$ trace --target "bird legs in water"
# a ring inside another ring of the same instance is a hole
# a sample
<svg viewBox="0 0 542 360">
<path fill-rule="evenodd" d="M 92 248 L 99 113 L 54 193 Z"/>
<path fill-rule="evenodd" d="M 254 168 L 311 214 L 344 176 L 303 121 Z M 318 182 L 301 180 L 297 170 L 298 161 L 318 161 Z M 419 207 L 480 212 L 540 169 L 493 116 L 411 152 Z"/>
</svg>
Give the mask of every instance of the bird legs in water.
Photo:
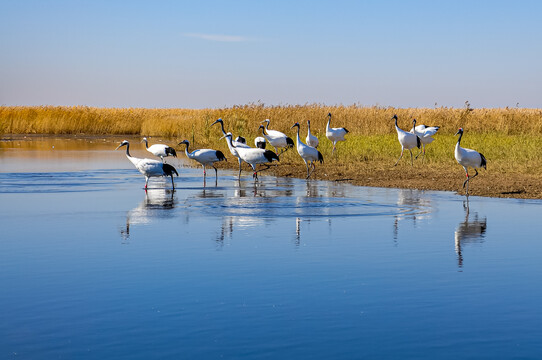
<svg viewBox="0 0 542 360">
<path fill-rule="evenodd" d="M 148 189 L 148 185 L 149 177 L 146 176 L 145 178 L 146 182 L 145 180 L 145 185 L 144 190 L 147 191 Z M 175 190 L 175 186 L 173 177 L 173 173 L 170 177 L 171 177 L 172 187 L 173 190 Z"/>
<path fill-rule="evenodd" d="M 313 162 L 311 160 L 310 164 L 310 168 L 312 169 L 309 173 L 309 163 L 306 161 L 305 161 L 307 169 L 307 175 L 306 179 L 309 179 L 311 174 L 314 172 L 315 168 L 315 166 Z"/>
<path fill-rule="evenodd" d="M 402 149 L 401 154 L 399 158 L 394 165 L 395 167 L 398 164 L 402 157 L 404 152 L 404 149 Z M 409 150 L 411 157 L 411 164 L 413 167 L 413 155 L 411 150 L 409 148 Z"/>
<path fill-rule="evenodd" d="M 240 178 L 242 170 L 241 168 L 242 162 L 243 161 L 239 158 L 238 157 L 239 165 L 239 170 L 238 177 Z"/>
<path fill-rule="evenodd" d="M 266 167 L 260 169 L 256 171 L 254 167 L 253 169 L 254 171 L 253 175 L 253 178 L 258 179 L 258 177 L 257 173 L 268 169 L 271 168 L 271 165 L 267 164 L 261 164 Z M 275 164 L 274 166 L 276 166 Z"/>
<path fill-rule="evenodd" d="M 476 168 L 474 168 L 475 172 L 475 175 L 471 177 L 469 176 L 468 171 L 466 167 L 464 167 L 465 171 L 466 171 L 466 175 L 467 179 L 465 180 L 463 184 L 463 187 L 464 189 L 466 185 L 466 194 L 467 198 L 469 195 L 469 191 L 468 193 L 469 188 L 469 184 L 470 180 L 478 175 L 478 172 Z"/>
</svg>

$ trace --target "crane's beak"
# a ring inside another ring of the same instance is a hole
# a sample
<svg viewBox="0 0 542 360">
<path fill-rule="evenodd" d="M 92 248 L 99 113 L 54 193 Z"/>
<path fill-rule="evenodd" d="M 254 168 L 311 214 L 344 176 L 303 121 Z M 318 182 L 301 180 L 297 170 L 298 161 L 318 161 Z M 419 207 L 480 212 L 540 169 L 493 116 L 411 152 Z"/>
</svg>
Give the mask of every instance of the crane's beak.
<svg viewBox="0 0 542 360">
<path fill-rule="evenodd" d="M 123 146 L 123 144 L 119 145 L 115 150 L 119 150 L 118 149 Z"/>
<path fill-rule="evenodd" d="M 211 126 L 212 126 L 220 121 L 217 120 L 210 125 Z"/>
</svg>

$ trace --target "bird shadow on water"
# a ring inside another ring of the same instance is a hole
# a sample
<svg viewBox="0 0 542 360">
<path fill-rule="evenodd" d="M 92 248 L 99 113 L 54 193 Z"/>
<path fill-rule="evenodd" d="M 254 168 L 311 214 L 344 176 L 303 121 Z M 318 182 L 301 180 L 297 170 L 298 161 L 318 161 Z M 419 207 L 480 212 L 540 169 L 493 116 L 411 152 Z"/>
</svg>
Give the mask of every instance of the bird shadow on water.
<svg viewBox="0 0 542 360">
<path fill-rule="evenodd" d="M 128 211 L 126 215 L 126 223 L 120 230 L 120 234 L 123 243 L 128 243 L 130 239 L 130 227 L 134 225 L 148 225 L 156 219 L 170 218 L 174 216 L 174 214 L 171 210 L 175 209 L 176 201 L 174 196 L 175 191 L 171 189 L 157 188 L 145 191 L 144 199 L 134 208 Z"/>
<path fill-rule="evenodd" d="M 455 251 L 457 255 L 458 268 L 462 270 L 463 264 L 463 247 L 469 244 L 482 244 L 485 240 L 485 235 L 487 228 L 487 218 L 484 216 L 483 218 L 479 217 L 478 212 L 471 213 L 468 199 L 462 202 L 465 214 L 464 220 L 458 225 L 454 233 L 455 245 Z"/>
</svg>

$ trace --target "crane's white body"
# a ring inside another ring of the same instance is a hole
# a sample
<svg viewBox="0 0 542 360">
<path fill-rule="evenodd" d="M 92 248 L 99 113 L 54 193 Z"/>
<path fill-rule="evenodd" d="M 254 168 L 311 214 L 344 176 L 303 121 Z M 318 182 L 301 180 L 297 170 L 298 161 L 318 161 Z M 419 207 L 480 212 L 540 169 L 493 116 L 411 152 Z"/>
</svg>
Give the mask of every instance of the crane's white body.
<svg viewBox="0 0 542 360">
<path fill-rule="evenodd" d="M 242 169 L 241 171 L 242 160 L 239 155 L 237 151 L 237 148 L 251 148 L 244 142 L 238 140 L 243 139 L 245 139 L 238 136 L 236 140 L 233 140 L 233 136 L 231 133 L 226 133 L 224 127 L 223 120 L 220 118 L 210 125 L 212 126 L 217 123 L 219 123 L 221 127 L 221 130 L 223 134 L 223 137 L 225 137 L 229 134 L 230 136 L 231 141 L 227 141 L 228 147 L 230 151 L 231 154 L 238 159 L 239 165 L 239 177 L 241 174 Z"/>
<path fill-rule="evenodd" d="M 484 155 L 474 150 L 461 147 L 460 144 L 463 134 L 463 130 L 461 127 L 456 134 L 457 135 L 459 134 L 458 142 L 456 144 L 454 154 L 456 161 L 464 168 L 467 178 L 463 184 L 464 188 L 466 184 L 466 194 L 468 197 L 468 187 L 470 180 L 478 175 L 477 168 L 487 168 L 487 162 Z M 468 167 L 472 167 L 475 171 L 475 175 L 470 178 L 468 171 Z"/>
<path fill-rule="evenodd" d="M 422 145 L 422 150 L 416 157 L 423 153 L 422 158 L 422 162 L 425 155 L 425 146 L 431 143 L 435 140 L 432 136 L 436 134 L 440 127 L 436 126 L 427 127 L 426 125 L 420 125 L 416 126 L 416 118 L 413 121 L 413 126 L 409 133 L 414 134 L 419 137 Z"/>
<path fill-rule="evenodd" d="M 331 113 L 329 113 L 328 116 L 328 120 L 326 126 L 326 137 L 333 143 L 333 147 L 332 154 L 336 149 L 336 143 L 340 141 L 346 141 L 345 136 L 349 131 L 345 128 L 334 128 L 330 127 L 331 117 Z"/>
<path fill-rule="evenodd" d="M 257 172 L 267 169 L 269 165 L 265 168 L 258 171 L 256 171 L 256 164 L 266 164 L 271 162 L 275 160 L 279 161 L 278 157 L 276 154 L 269 150 L 257 148 L 250 148 L 236 147 L 232 144 L 231 139 L 231 133 L 227 133 L 225 137 L 228 143 L 228 145 L 236 150 L 238 155 L 241 160 L 247 163 L 252 167 L 253 171 L 253 177 L 257 178 Z"/>
<path fill-rule="evenodd" d="M 144 137 L 141 141 L 145 142 L 146 150 L 153 154 L 153 155 L 157 156 L 161 158 L 162 162 L 164 161 L 164 157 L 170 156 L 176 157 L 176 153 L 174 149 L 171 147 L 164 144 L 155 144 L 151 146 L 148 146 L 148 141 L 146 137 Z"/>
<path fill-rule="evenodd" d="M 420 138 L 416 135 L 412 133 L 405 131 L 398 127 L 397 120 L 398 120 L 396 115 L 391 119 L 395 119 L 395 127 L 397 134 L 398 140 L 402 148 L 400 157 L 394 165 L 395 167 L 402 157 L 405 150 L 409 150 L 411 157 L 411 164 L 413 167 L 413 158 L 412 149 L 416 147 L 421 148 L 421 142 Z"/>
<path fill-rule="evenodd" d="M 269 144 L 274 147 L 275 151 L 278 155 L 285 151 L 289 148 L 293 146 L 293 140 L 283 133 L 276 130 L 272 130 L 268 129 L 270 121 L 271 120 L 267 119 L 262 122 L 267 124 L 264 126 L 259 126 L 262 130 L 262 134 Z M 285 149 L 278 153 L 278 148 Z"/>
<path fill-rule="evenodd" d="M 296 146 L 298 153 L 306 164 L 307 172 L 307 180 L 314 170 L 315 166 L 314 162 L 319 161 L 323 164 L 323 157 L 321 153 L 314 147 L 309 146 L 301 142 L 300 135 L 299 136 L 300 129 L 299 124 L 295 123 L 292 127 L 297 127 L 297 136 L 296 140 L 297 140 Z M 309 171 L 309 163 L 312 170 L 313 171 Z"/>
<path fill-rule="evenodd" d="M 150 159 L 144 158 L 137 158 L 130 155 L 129 150 L 129 143 L 126 139 L 116 148 L 118 149 L 123 146 L 126 146 L 126 156 L 139 172 L 145 176 L 145 189 L 147 189 L 148 183 L 149 178 L 154 177 L 171 176 L 172 186 L 174 189 L 173 172 L 178 176 L 178 174 L 174 167 L 168 164 L 165 164 L 157 160 Z"/>
<path fill-rule="evenodd" d="M 188 149 L 190 144 L 188 140 L 184 140 L 184 141 L 178 144 L 186 144 L 185 153 L 187 157 L 200 163 L 203 167 L 203 173 L 205 178 L 206 174 L 206 166 L 212 166 L 215 170 L 215 175 L 217 179 L 217 170 L 214 164 L 215 162 L 224 161 L 226 160 L 223 153 L 220 151 L 212 149 L 198 149 L 191 152 L 190 153 Z"/>
<path fill-rule="evenodd" d="M 319 141 L 317 137 L 311 133 L 310 125 L 310 121 L 308 119 L 308 122 L 307 120 L 308 128 L 306 140 L 306 144 L 311 147 L 316 148 L 318 147 L 319 143 Z"/>
</svg>

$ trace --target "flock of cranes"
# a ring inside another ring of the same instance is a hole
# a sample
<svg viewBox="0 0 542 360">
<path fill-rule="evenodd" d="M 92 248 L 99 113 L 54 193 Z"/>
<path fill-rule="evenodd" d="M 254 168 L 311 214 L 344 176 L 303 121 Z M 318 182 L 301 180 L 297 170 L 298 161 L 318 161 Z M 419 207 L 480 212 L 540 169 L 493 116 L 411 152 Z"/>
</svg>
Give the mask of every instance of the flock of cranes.
<svg viewBox="0 0 542 360">
<path fill-rule="evenodd" d="M 220 124 L 223 135 L 221 139 L 225 139 L 231 154 L 239 161 L 239 176 L 241 176 L 241 166 L 244 161 L 253 169 L 253 178 L 257 179 L 258 173 L 269 168 L 274 161 L 280 161 L 280 156 L 295 145 L 298 153 L 306 165 L 308 180 L 314 171 L 316 162 L 324 163 L 324 159 L 321 153 L 317 148 L 319 144 L 318 138 L 311 133 L 310 121 L 307 121 L 308 129 L 304 144 L 300 136 L 300 124 L 296 122 L 290 129 L 297 128 L 296 144 L 290 137 L 280 131 L 269 129 L 270 119 L 263 120 L 258 130 L 262 130 L 262 135 L 255 139 L 255 147 L 248 146 L 244 137 L 239 136 L 234 140 L 231 132 L 225 132 L 223 119 L 218 119 L 210 125 Z M 171 165 L 164 162 L 164 157 L 177 156 L 175 149 L 164 144 L 155 144 L 149 147 L 147 138 L 143 138 L 146 150 L 156 156 L 161 158 L 161 161 L 144 158 L 143 159 L 132 157 L 129 152 L 129 142 L 125 139 L 117 148 L 126 146 L 126 155 L 139 172 L 145 176 L 145 189 L 147 189 L 149 177 L 169 176 L 174 189 L 173 173 L 178 176 L 176 169 Z M 401 146 L 401 154 L 395 164 L 396 166 L 403 156 L 405 150 L 409 150 L 412 166 L 414 158 L 412 151 L 416 146 L 420 151 L 415 158 L 422 156 L 422 163 L 425 155 L 425 146 L 433 142 L 433 137 L 439 130 L 439 126 L 416 125 L 416 119 L 413 120 L 413 127 L 409 132 L 399 128 L 397 114 L 392 117 L 395 123 L 398 140 Z M 454 154 L 457 162 L 464 168 L 467 178 L 463 184 L 468 197 L 469 181 L 478 175 L 478 168 L 486 168 L 486 158 L 480 153 L 471 149 L 461 148 L 460 143 L 464 132 L 461 127 L 455 135 L 459 135 Z M 199 149 L 189 152 L 189 140 L 184 140 L 177 145 L 185 145 L 185 156 L 203 165 L 203 176 L 206 177 L 206 167 L 212 167 L 215 171 L 215 179 L 218 179 L 217 169 L 214 165 L 215 162 L 226 161 L 224 154 L 220 150 L 206 149 Z M 326 128 L 326 136 L 333 144 L 332 155 L 335 151 L 337 142 L 346 141 L 345 136 L 349 131 L 345 128 L 334 128 L 330 127 L 332 116 L 329 112 Z M 470 176 L 468 172 L 469 167 L 474 168 L 475 176 Z M 267 142 L 274 148 L 274 152 L 266 149 Z M 256 171 L 257 164 L 264 165 Z"/>
</svg>

